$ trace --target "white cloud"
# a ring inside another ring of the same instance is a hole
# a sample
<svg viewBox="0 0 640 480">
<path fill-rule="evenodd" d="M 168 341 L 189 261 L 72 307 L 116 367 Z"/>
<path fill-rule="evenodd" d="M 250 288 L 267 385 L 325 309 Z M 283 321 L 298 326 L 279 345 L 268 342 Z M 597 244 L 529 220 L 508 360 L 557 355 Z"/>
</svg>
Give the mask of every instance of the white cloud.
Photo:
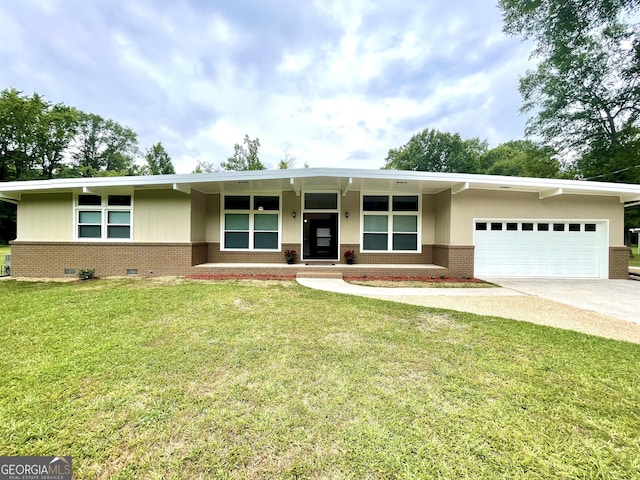
<svg viewBox="0 0 640 480">
<path fill-rule="evenodd" d="M 198 160 L 220 163 L 233 153 L 233 143 L 241 143 L 245 134 L 260 138 L 263 163 L 275 166 L 287 151 L 298 159 L 298 165 L 381 167 L 388 150 L 404 143 L 420 129 L 433 128 L 489 139 L 492 144 L 520 137 L 525 119 L 518 116 L 517 78 L 527 67 L 527 46 L 502 36 L 499 11 L 492 5 L 466 0 L 444 4 L 435 0 L 377 1 L 314 0 L 313 4 L 282 0 L 276 6 L 244 0 L 223 3 L 188 0 L 167 3 L 114 1 L 108 8 L 93 2 L 70 0 L 64 3 L 50 2 L 9 2 L 0 18 L 0 62 L 5 66 L 0 89 L 11 86 L 114 119 L 139 133 L 142 149 L 162 140 L 180 173 L 192 171 Z"/>
</svg>

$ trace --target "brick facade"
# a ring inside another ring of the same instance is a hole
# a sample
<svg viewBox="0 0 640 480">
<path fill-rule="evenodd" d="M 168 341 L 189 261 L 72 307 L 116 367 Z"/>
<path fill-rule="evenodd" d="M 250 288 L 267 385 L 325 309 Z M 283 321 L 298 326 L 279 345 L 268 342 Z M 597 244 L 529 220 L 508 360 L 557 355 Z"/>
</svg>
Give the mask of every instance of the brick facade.
<svg viewBox="0 0 640 480">
<path fill-rule="evenodd" d="M 97 277 L 116 276 L 126 276 L 129 270 L 137 270 L 137 276 L 184 276 L 191 268 L 193 260 L 202 257 L 202 244 L 121 243 L 57 242 L 13 242 L 11 250 L 12 260 L 12 276 L 38 278 L 75 277 L 80 269 L 95 269 Z M 74 271 L 65 275 L 65 270 Z"/>
<path fill-rule="evenodd" d="M 355 252 L 356 258 L 356 263 L 369 265 L 384 264 L 398 264 L 402 265 L 411 264 L 433 264 L 432 245 L 422 245 L 422 253 L 367 253 L 360 252 L 360 244 L 342 244 L 340 248 L 340 262 L 344 263 L 344 252 L 350 250 Z"/>
<path fill-rule="evenodd" d="M 630 251 L 629 247 L 609 247 L 609 279 L 629 279 L 629 263 Z"/>
<path fill-rule="evenodd" d="M 192 244 L 152 243 L 28 242 L 12 242 L 12 276 L 38 278 L 75 277 L 80 269 L 95 269 L 98 277 L 135 275 L 140 276 L 159 276 L 269 274 L 290 277 L 298 273 L 301 263 L 299 256 L 296 265 L 286 265 L 282 252 L 221 252 L 218 243 L 196 243 Z M 474 246 L 424 245 L 422 254 L 372 254 L 360 253 L 357 245 L 341 245 L 341 260 L 336 263 L 335 270 L 350 276 L 364 277 L 371 276 L 384 276 L 427 277 L 431 276 L 474 277 Z M 628 279 L 629 247 L 609 247 L 609 279 Z M 343 254 L 346 250 L 356 250 L 356 265 L 345 265 Z M 327 265 L 304 265 L 304 271 L 309 273 L 327 271 Z M 282 250 L 291 249 L 300 252 L 300 244 L 283 244 Z M 249 267 L 228 265 L 216 268 L 215 264 L 235 264 L 256 264 Z M 208 263 L 213 265 L 208 268 L 196 266 Z M 270 264 L 268 268 L 260 267 L 260 263 Z M 65 274 L 65 270 L 74 272 Z M 282 266 L 273 267 L 274 263 Z"/>
<path fill-rule="evenodd" d="M 461 277 L 474 277 L 474 246 L 470 245 L 433 245 L 433 263 L 449 268 L 450 276 Z"/>
</svg>

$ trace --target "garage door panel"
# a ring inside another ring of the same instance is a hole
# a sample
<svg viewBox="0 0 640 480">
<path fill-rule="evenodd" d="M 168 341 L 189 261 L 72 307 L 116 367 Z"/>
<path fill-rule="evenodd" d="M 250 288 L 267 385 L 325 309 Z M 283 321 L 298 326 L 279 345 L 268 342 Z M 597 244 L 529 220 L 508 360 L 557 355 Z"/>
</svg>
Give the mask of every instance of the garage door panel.
<svg viewBox="0 0 640 480">
<path fill-rule="evenodd" d="M 502 221 L 502 230 L 493 229 L 501 220 L 481 220 L 488 225 L 486 230 L 476 230 L 474 225 L 475 265 L 476 275 L 537 276 L 599 277 L 603 268 L 603 261 L 606 257 L 606 224 L 583 221 L 565 220 L 521 220 L 509 220 L 510 227 L 517 222 L 517 230 L 507 230 L 507 221 Z M 533 230 L 523 230 L 523 223 L 533 223 Z M 595 223 L 597 232 L 591 231 Z"/>
</svg>

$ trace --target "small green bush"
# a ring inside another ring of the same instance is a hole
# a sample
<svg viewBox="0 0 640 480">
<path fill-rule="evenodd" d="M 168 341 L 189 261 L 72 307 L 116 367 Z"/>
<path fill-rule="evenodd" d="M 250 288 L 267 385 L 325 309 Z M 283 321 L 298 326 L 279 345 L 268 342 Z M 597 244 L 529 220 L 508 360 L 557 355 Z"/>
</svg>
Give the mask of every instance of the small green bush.
<svg viewBox="0 0 640 480">
<path fill-rule="evenodd" d="M 82 280 L 89 280 L 95 277 L 95 269 L 80 269 L 78 275 L 79 279 Z"/>
</svg>

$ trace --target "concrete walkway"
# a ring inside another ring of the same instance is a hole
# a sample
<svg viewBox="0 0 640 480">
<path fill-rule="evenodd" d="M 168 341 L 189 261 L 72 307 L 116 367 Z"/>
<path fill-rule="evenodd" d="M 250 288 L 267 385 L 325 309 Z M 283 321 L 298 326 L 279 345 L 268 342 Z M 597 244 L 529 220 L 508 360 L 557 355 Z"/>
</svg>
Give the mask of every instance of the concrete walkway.
<svg viewBox="0 0 640 480">
<path fill-rule="evenodd" d="M 502 284 L 502 288 L 396 288 L 374 287 L 355 285 L 336 279 L 299 278 L 297 282 L 309 288 L 436 308 L 440 308 L 525 321 L 629 342 L 640 343 L 640 324 L 637 315 L 630 314 L 632 309 L 600 307 L 597 301 L 607 297 L 609 305 L 624 303 L 624 298 L 640 295 L 640 282 L 631 281 L 589 280 L 580 282 L 593 282 L 590 290 L 573 280 L 535 279 L 508 280 L 490 279 L 495 283 Z M 544 298 L 545 290 L 552 298 Z M 592 297 L 588 306 L 586 297 Z M 587 306 L 595 307 L 590 311 Z M 563 284 L 563 289 L 556 282 Z M 629 315 L 635 320 L 628 320 Z"/>
<path fill-rule="evenodd" d="M 369 296 L 373 297 L 384 296 L 442 296 L 446 297 L 459 296 L 489 297 L 516 296 L 524 295 L 520 292 L 506 288 L 452 288 L 442 287 L 426 288 L 378 287 L 366 286 L 348 283 L 341 279 L 317 278 L 302 278 L 298 277 L 297 280 L 300 284 L 308 287 L 314 289 L 361 296 Z"/>
</svg>

